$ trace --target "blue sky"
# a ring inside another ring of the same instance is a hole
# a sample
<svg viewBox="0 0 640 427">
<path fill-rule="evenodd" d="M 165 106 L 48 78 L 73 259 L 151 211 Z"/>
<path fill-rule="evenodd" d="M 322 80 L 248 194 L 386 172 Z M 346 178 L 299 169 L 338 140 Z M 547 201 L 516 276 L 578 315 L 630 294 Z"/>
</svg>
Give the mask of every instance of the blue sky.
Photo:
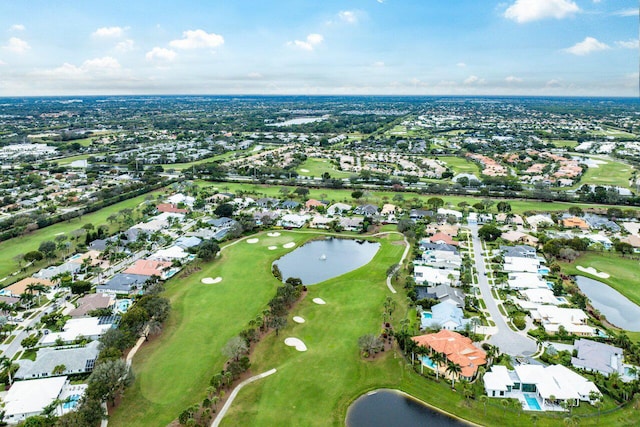
<svg viewBox="0 0 640 427">
<path fill-rule="evenodd" d="M 432 95 L 449 94 L 613 96 L 638 96 L 638 1 L 632 0 L 314 0 L 153 1 L 127 0 L 58 1 L 40 0 L 16 1 L 0 1 L 0 96 L 110 94 L 383 94 Z"/>
</svg>

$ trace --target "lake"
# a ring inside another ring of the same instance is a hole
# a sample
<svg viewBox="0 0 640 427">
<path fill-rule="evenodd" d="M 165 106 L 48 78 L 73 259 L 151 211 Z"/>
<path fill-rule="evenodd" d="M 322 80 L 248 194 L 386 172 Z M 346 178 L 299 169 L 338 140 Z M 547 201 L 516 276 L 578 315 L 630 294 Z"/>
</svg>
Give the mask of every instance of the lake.
<svg viewBox="0 0 640 427">
<path fill-rule="evenodd" d="M 348 410 L 346 422 L 347 427 L 415 427 L 419 426 L 440 427 L 449 427 L 468 426 L 469 424 L 438 411 L 403 393 L 393 390 L 384 389 L 361 396 L 352 404 Z"/>
<path fill-rule="evenodd" d="M 267 126 L 282 127 L 288 126 L 305 124 L 317 122 L 325 120 L 325 117 L 299 117 L 301 118 L 290 119 L 283 122 L 271 123 L 267 124 Z"/>
<path fill-rule="evenodd" d="M 369 263 L 380 248 L 380 243 L 349 239 L 330 238 L 312 241 L 287 254 L 274 262 L 278 267 L 282 274 L 283 281 L 291 277 L 301 278 L 303 285 L 310 285 L 322 282 L 349 272 Z"/>
<path fill-rule="evenodd" d="M 631 331 L 640 331 L 640 306 L 634 303 L 617 291 L 606 284 L 596 280 L 582 276 L 576 276 L 576 282 L 581 291 L 591 300 L 591 305 L 607 317 L 607 321 L 623 329 Z"/>
</svg>

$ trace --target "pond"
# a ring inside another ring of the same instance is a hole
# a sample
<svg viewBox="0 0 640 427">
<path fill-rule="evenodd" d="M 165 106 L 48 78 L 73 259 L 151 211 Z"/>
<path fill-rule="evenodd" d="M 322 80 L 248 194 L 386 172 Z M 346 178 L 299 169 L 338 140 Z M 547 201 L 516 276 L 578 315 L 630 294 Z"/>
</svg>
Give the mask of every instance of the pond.
<svg viewBox="0 0 640 427">
<path fill-rule="evenodd" d="M 609 322 L 616 326 L 629 331 L 640 331 L 640 306 L 634 303 L 617 291 L 606 284 L 593 279 L 581 276 L 576 276 L 576 282 L 581 291 L 591 300 L 591 304 L 605 316 Z"/>
<path fill-rule="evenodd" d="M 384 427 L 391 426 L 398 427 L 433 426 L 438 427 L 465 426 L 470 425 L 460 420 L 453 418 L 426 405 L 406 394 L 393 390 L 378 390 L 359 397 L 348 409 L 346 423 L 347 427 Z"/>
<path fill-rule="evenodd" d="M 321 240 L 312 241 L 304 245 L 275 261 L 282 274 L 283 281 L 291 277 L 296 277 L 301 279 L 304 285 L 316 284 L 341 275 L 356 269 L 369 263 L 380 248 L 380 243 L 349 239 L 328 238 Z"/>
</svg>

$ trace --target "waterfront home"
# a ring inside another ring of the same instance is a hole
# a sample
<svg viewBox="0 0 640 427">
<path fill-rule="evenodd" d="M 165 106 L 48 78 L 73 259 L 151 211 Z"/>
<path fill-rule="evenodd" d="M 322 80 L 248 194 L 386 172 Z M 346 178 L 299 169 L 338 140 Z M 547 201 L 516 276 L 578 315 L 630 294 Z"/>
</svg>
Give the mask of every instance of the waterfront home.
<svg viewBox="0 0 640 427">
<path fill-rule="evenodd" d="M 595 336 L 595 329 L 587 324 L 588 316 L 583 310 L 572 308 L 564 308 L 551 305 L 542 305 L 531 311 L 531 316 L 533 320 L 541 324 L 548 334 L 553 335 L 559 332 L 562 326 L 568 334 L 573 334 L 581 336 Z"/>
<path fill-rule="evenodd" d="M 461 368 L 461 372 L 456 379 L 472 380 L 477 374 L 478 367 L 486 364 L 486 354 L 484 350 L 475 346 L 470 338 L 463 336 L 456 332 L 443 329 L 437 333 L 429 334 L 413 337 L 412 339 L 417 345 L 426 347 L 430 353 L 436 352 L 444 354 L 448 361 L 458 364 Z M 447 372 L 447 365 L 428 366 L 447 378 L 451 378 L 451 373 Z"/>
<path fill-rule="evenodd" d="M 572 357 L 571 364 L 576 368 L 584 369 L 591 372 L 598 372 L 608 377 L 612 373 L 624 374 L 623 355 L 623 351 L 621 348 L 598 342 L 585 339 L 579 339 L 574 342 L 574 348 L 577 352 L 576 357 Z"/>
</svg>

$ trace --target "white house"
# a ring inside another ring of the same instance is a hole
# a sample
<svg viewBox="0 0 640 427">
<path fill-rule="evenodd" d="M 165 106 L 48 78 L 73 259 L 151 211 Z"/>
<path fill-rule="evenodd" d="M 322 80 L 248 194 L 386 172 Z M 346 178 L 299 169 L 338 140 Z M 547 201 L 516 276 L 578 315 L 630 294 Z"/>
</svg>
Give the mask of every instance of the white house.
<svg viewBox="0 0 640 427">
<path fill-rule="evenodd" d="M 581 401 L 592 403 L 591 396 L 595 394 L 601 396 L 600 392 L 594 384 L 571 370 L 561 365 L 544 366 L 540 365 L 517 365 L 512 372 L 502 365 L 495 365 L 483 377 L 485 391 L 489 397 L 506 398 L 516 398 L 522 403 L 525 410 L 542 410 L 546 411 L 555 410 L 563 410 L 559 403 L 572 400 L 574 406 L 578 406 Z"/>
<path fill-rule="evenodd" d="M 414 278 L 417 284 L 423 285 L 424 284 L 431 286 L 442 284 L 454 284 L 459 280 L 460 272 L 456 270 L 439 269 L 429 266 L 416 265 L 414 268 Z"/>
<path fill-rule="evenodd" d="M 87 385 L 71 385 L 65 376 L 60 377 L 56 377 L 15 382 L 9 390 L 4 398 L 4 421 L 11 424 L 15 424 L 31 416 L 39 415 L 43 410 L 47 406 L 57 399 L 62 399 L 73 396 L 73 398 L 78 399 L 83 395 Z M 69 408 L 60 407 L 56 409 L 56 415 L 61 415 L 64 413 L 69 412 Z"/>
<path fill-rule="evenodd" d="M 540 266 L 540 261 L 536 259 L 506 256 L 504 259 L 503 270 L 507 272 L 519 272 L 538 273 Z"/>
<path fill-rule="evenodd" d="M 561 300 L 556 297 L 551 290 L 547 288 L 543 289 L 539 288 L 533 289 L 526 289 L 519 291 L 524 297 L 527 300 L 534 303 L 543 304 L 558 305 L 566 303 L 566 300 Z"/>
<path fill-rule="evenodd" d="M 569 333 L 582 336 L 591 336 L 595 335 L 595 331 L 591 326 L 587 325 L 588 316 L 581 309 L 563 308 L 552 305 L 542 305 L 531 311 L 531 317 L 542 325 L 548 334 L 557 334 L 561 326 Z"/>
<path fill-rule="evenodd" d="M 448 209 L 442 208 L 437 209 L 437 214 L 445 217 L 449 216 L 453 216 L 458 220 L 462 219 L 463 214 L 459 211 Z"/>
<path fill-rule="evenodd" d="M 100 338 L 104 333 L 112 327 L 112 323 L 109 323 L 105 318 L 91 317 L 86 318 L 77 318 L 68 320 L 63 327 L 62 332 L 50 333 L 43 335 L 40 344 L 44 346 L 56 344 L 56 341 L 61 340 L 65 343 L 69 343 L 74 341 L 78 338 L 87 338 L 93 340 Z"/>
<path fill-rule="evenodd" d="M 507 285 L 512 289 L 533 289 L 537 288 L 542 289 L 548 289 L 547 283 L 537 272 L 533 273 L 521 272 L 511 272 L 508 276 Z"/>
</svg>

